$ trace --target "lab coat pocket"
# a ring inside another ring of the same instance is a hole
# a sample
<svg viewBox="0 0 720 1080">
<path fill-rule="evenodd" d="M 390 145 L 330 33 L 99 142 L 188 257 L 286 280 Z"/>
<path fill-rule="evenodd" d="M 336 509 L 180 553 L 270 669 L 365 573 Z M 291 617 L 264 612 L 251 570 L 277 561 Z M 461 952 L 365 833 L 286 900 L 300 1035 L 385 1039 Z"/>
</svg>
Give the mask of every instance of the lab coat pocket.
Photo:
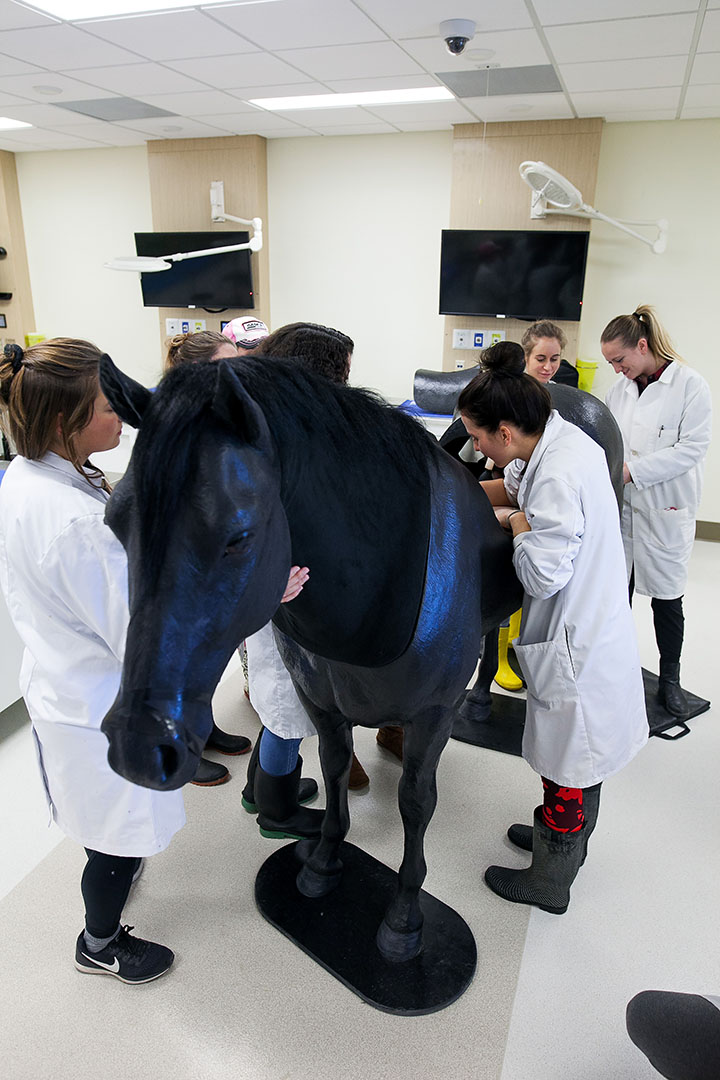
<svg viewBox="0 0 720 1080">
<path fill-rule="evenodd" d="M 515 644 L 515 652 L 528 688 L 528 694 L 535 698 L 541 706 L 549 707 L 554 703 L 565 700 L 573 692 L 574 680 L 571 661 L 565 642 L 550 641 L 524 645 Z"/>
<path fill-rule="evenodd" d="M 684 547 L 688 539 L 688 527 L 692 524 L 686 507 L 679 507 L 670 506 L 651 510 L 646 511 L 649 537 L 654 545 L 663 549 L 672 550 Z"/>
<path fill-rule="evenodd" d="M 679 438 L 679 427 L 668 427 L 662 426 L 658 432 L 656 449 L 661 449 L 675 445 Z"/>
</svg>

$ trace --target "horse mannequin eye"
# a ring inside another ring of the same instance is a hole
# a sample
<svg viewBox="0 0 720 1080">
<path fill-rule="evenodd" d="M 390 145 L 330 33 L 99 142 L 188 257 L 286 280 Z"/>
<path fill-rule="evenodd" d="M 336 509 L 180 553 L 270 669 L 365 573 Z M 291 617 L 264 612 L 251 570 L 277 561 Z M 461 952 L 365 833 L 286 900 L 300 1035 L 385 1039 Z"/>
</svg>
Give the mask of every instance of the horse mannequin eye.
<svg viewBox="0 0 720 1080">
<path fill-rule="evenodd" d="M 246 530 L 231 539 L 227 545 L 224 552 L 224 556 L 232 555 L 241 553 L 244 549 L 250 533 Z"/>
</svg>

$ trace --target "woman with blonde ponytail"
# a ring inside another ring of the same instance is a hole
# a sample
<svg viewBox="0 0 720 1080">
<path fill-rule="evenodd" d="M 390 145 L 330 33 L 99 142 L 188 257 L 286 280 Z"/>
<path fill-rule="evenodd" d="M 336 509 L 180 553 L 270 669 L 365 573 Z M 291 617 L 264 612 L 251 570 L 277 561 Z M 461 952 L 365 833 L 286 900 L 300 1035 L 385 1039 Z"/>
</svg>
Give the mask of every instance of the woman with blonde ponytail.
<svg viewBox="0 0 720 1080">
<path fill-rule="evenodd" d="M 681 359 L 652 307 L 642 304 L 631 314 L 618 316 L 609 323 L 601 334 L 601 351 L 616 373 L 622 374 L 607 393 L 606 402 L 621 428 L 625 451 L 622 529 L 631 594 L 635 591 L 651 597 L 656 639 L 660 656 L 658 699 L 669 713 L 683 720 L 689 715 L 688 703 L 680 684 L 680 659 L 684 633 L 683 597 L 701 493 L 704 461 L 711 435 L 711 397 L 707 382 Z"/>
<path fill-rule="evenodd" d="M 46 341 L 24 351 L 17 345 L 7 346 L 0 362 L 0 411 L 18 453 L 6 470 L 0 490 L 0 582 L 12 620 L 25 647 L 20 683 L 32 724 L 41 772 L 52 816 L 64 833 L 87 849 L 87 862 L 80 882 L 87 918 L 75 946 L 75 966 L 80 972 L 111 975 L 127 983 L 145 983 L 165 973 L 174 961 L 170 948 L 132 935 L 119 921 L 132 883 L 145 857 L 162 851 L 185 820 L 181 791 L 158 792 L 130 783 L 111 770 L 107 760 L 108 743 L 99 727 L 119 690 L 128 619 L 127 562 L 123 547 L 103 520 L 110 489 L 101 470 L 93 466 L 89 456 L 118 446 L 122 425 L 99 386 L 100 351 L 88 341 L 61 338 Z"/>
</svg>

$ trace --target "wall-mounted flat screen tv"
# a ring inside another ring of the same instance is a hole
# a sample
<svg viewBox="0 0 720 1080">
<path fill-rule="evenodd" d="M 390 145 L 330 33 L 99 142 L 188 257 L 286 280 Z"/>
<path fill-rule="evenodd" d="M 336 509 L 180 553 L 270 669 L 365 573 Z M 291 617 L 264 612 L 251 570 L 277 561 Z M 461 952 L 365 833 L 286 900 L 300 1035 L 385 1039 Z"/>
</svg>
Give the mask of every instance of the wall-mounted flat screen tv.
<svg viewBox="0 0 720 1080">
<path fill-rule="evenodd" d="M 254 308 L 254 300 L 250 251 L 245 250 L 174 262 L 167 271 L 140 274 L 144 306 L 185 308 L 192 307 L 215 309 L 231 308 L 244 310 Z M 144 256 L 157 256 L 246 243 L 249 238 L 248 232 L 191 232 L 135 233 L 136 254 Z"/>
<path fill-rule="evenodd" d="M 580 320 L 589 235 L 588 231 L 502 230 L 442 230 L 439 314 L 469 316 L 501 316 L 532 320 L 543 317 L 559 320 L 576 321 Z"/>
</svg>

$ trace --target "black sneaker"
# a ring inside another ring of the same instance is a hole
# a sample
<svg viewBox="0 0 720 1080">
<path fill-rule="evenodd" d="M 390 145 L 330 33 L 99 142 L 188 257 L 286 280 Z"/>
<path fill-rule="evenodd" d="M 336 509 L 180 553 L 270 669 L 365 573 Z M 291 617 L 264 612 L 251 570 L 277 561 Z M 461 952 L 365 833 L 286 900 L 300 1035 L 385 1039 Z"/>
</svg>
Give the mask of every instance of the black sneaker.
<svg viewBox="0 0 720 1080">
<path fill-rule="evenodd" d="M 79 936 L 76 944 L 75 967 L 81 972 L 111 975 L 126 983 L 144 983 L 157 978 L 165 973 L 174 962 L 174 953 L 165 946 L 129 935 L 133 927 L 126 925 L 120 929 L 115 938 L 103 949 L 95 953 L 88 951 L 82 931 Z"/>
</svg>

